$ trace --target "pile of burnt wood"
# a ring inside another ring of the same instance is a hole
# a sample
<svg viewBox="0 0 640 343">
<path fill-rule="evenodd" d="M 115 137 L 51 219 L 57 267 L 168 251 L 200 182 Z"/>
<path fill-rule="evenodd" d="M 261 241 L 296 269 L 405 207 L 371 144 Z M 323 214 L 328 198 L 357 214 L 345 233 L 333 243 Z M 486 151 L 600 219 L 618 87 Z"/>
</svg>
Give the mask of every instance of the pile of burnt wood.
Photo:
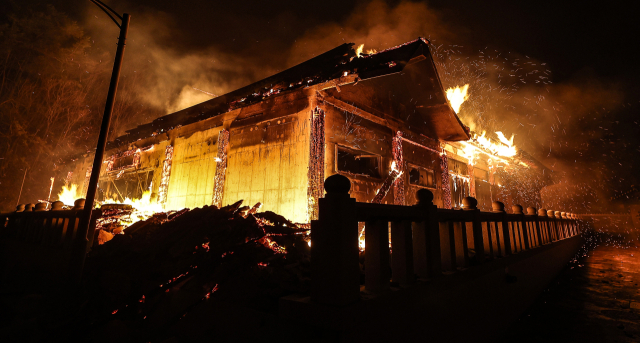
<svg viewBox="0 0 640 343">
<path fill-rule="evenodd" d="M 94 247 L 87 257 L 84 270 L 82 290 L 83 301 L 74 320 L 89 336 L 99 340 L 105 335 L 125 336 L 138 341 L 163 340 L 168 337 L 192 335 L 195 340 L 203 332 L 224 324 L 228 311 L 255 311 L 263 313 L 277 311 L 277 301 L 282 296 L 293 293 L 308 293 L 310 276 L 309 263 L 309 238 L 307 230 L 272 212 L 255 213 L 256 208 L 243 207 L 239 203 L 218 209 L 212 206 L 176 212 L 169 216 L 161 214 L 134 224 L 104 244 Z"/>
</svg>

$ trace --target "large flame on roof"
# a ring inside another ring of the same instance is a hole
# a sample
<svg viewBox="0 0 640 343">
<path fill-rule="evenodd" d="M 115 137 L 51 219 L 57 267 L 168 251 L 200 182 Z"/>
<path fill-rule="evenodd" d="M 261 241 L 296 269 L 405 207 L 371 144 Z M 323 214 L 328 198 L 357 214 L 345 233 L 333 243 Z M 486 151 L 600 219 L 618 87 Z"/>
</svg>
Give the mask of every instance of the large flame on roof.
<svg viewBox="0 0 640 343">
<path fill-rule="evenodd" d="M 486 137 L 486 131 L 483 131 L 481 136 L 475 135 L 474 140 L 482 147 L 488 150 L 495 155 L 500 156 L 507 157 L 511 157 L 515 156 L 517 152 L 516 147 L 513 143 L 514 138 L 513 134 L 510 139 L 506 139 L 503 133 L 499 131 L 496 133 L 501 143 L 495 143 Z"/>
<path fill-rule="evenodd" d="M 469 84 L 465 84 L 465 85 L 461 87 L 457 86 L 454 88 L 448 88 L 446 91 L 446 95 L 452 107 L 456 114 L 459 113 L 460 108 L 463 102 L 469 98 L 468 92 Z"/>
<path fill-rule="evenodd" d="M 84 197 L 81 193 L 80 195 L 78 191 L 78 187 L 76 184 L 72 184 L 67 186 L 63 186 L 62 190 L 61 191 L 58 195 L 58 201 L 62 201 L 65 205 L 69 206 L 73 206 L 75 201 L 76 200 Z"/>
</svg>

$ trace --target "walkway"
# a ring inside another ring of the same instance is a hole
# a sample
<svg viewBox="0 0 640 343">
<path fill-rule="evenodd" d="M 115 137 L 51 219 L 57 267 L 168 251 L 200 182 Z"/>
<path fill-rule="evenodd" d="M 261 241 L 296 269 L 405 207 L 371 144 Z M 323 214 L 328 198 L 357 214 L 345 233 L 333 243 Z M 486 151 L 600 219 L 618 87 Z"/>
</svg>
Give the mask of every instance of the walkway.
<svg viewBox="0 0 640 343">
<path fill-rule="evenodd" d="M 640 342 L 640 243 L 636 240 L 623 242 L 605 238 L 598 238 L 589 240 L 580 257 L 570 263 L 549 288 L 537 299 L 535 303 L 509 330 L 500 342 Z"/>
</svg>

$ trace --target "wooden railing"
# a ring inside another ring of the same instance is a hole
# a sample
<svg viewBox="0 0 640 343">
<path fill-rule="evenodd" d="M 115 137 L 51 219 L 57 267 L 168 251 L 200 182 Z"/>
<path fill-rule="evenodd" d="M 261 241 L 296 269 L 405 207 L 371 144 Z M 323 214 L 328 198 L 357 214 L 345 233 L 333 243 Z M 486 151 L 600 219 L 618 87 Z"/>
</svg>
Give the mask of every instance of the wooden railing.
<svg viewBox="0 0 640 343">
<path fill-rule="evenodd" d="M 27 244 L 31 249 L 47 249 L 53 252 L 57 251 L 69 257 L 69 263 L 66 269 L 71 278 L 77 278 L 81 272 L 85 255 L 91 247 L 96 233 L 96 221 L 101 215 L 101 210 L 93 210 L 89 231 L 84 233 L 79 227 L 80 217 L 83 213 L 84 199 L 78 199 L 73 208 L 68 210 L 62 210 L 62 202 L 54 202 L 51 210 L 46 210 L 46 204 L 40 203 L 34 207 L 32 204 L 20 205 L 15 212 L 7 213 L 0 213 L 0 239 L 4 242 L 18 242 Z"/>
<path fill-rule="evenodd" d="M 364 223 L 365 248 L 364 275 L 365 292 L 374 294 L 388 291 L 392 282 L 402 287 L 417 282 L 415 275 L 424 279 L 438 277 L 459 271 L 495 259 L 511 255 L 580 234 L 580 229 L 575 215 L 557 211 L 537 210 L 531 206 L 525 215 L 520 205 L 512 206 L 513 213 L 506 213 L 502 202 L 493 202 L 491 213 L 478 210 L 476 198 L 465 197 L 462 210 L 439 209 L 433 203 L 433 194 L 424 188 L 417 192 L 418 205 L 407 206 L 360 203 L 349 197 L 350 181 L 342 175 L 333 175 L 325 180 L 326 197 L 319 199 L 319 217 L 311 223 L 311 262 L 312 273 L 311 298 L 314 302 L 328 305 L 341 306 L 358 301 L 360 297 L 360 281 L 358 223 Z"/>
</svg>

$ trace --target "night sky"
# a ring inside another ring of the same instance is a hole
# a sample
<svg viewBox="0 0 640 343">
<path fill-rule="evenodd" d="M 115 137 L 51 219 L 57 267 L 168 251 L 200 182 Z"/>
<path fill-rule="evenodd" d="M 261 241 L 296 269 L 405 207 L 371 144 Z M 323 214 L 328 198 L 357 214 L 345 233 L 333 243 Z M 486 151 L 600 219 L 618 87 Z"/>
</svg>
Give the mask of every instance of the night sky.
<svg viewBox="0 0 640 343">
<path fill-rule="evenodd" d="M 589 184 L 604 196 L 615 196 L 632 185 L 638 185 L 639 121 L 637 117 L 640 71 L 636 64 L 637 4 L 634 8 L 616 1 L 606 3 L 517 1 L 466 2 L 438 1 L 419 2 L 379 1 L 261 1 L 114 1 L 107 3 L 117 11 L 131 13 L 131 32 L 125 57 L 124 78 L 146 63 L 146 72 L 154 74 L 155 81 L 145 86 L 149 89 L 149 103 L 167 113 L 205 99 L 201 94 L 189 93 L 191 85 L 220 95 L 287 68 L 345 42 L 364 43 L 366 48 L 384 49 L 424 35 L 440 48 L 433 55 L 450 56 L 470 65 L 484 57 L 503 66 L 515 66 L 516 73 L 537 70 L 532 75 L 546 75 L 544 84 L 519 85 L 519 90 L 510 99 L 498 98 L 481 117 L 489 130 L 503 130 L 507 136 L 516 134 L 515 143 L 555 170 L 565 172 L 567 180 Z M 109 52 L 115 49 L 117 30 L 107 17 L 88 1 L 23 1 L 17 6 L 35 8 L 50 3 L 79 22 L 92 38 L 95 46 Z M 454 71 L 439 70 L 453 77 L 442 77 L 445 88 L 465 79 Z M 483 86 L 500 84 L 493 73 Z M 474 88 L 473 83 L 470 89 L 473 102 Z"/>
</svg>

